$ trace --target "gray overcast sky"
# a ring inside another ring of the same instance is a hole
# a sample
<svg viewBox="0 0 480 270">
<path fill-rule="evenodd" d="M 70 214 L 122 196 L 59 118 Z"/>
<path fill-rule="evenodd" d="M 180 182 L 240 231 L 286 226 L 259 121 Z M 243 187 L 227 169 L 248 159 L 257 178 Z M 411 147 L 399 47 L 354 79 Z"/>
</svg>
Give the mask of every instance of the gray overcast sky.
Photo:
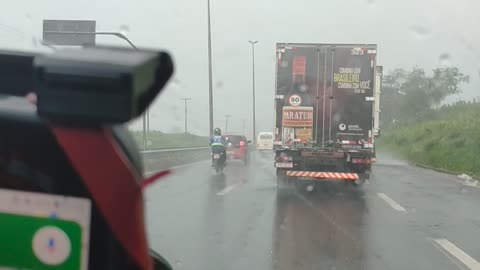
<svg viewBox="0 0 480 270">
<path fill-rule="evenodd" d="M 376 1 L 372 0 L 211 0 L 212 14 L 213 72 L 215 108 L 215 126 L 225 128 L 225 114 L 231 114 L 228 130 L 242 132 L 242 119 L 247 119 L 247 132 L 251 133 L 252 97 L 251 84 L 251 48 L 248 40 L 259 40 L 256 49 L 257 107 L 257 131 L 271 130 L 273 125 L 274 60 L 274 45 L 278 42 L 378 43 L 378 61 L 387 71 L 397 67 L 408 68 L 418 66 L 430 70 L 440 64 L 439 55 L 449 54 L 449 62 L 471 76 L 471 83 L 464 88 L 464 99 L 478 96 L 480 61 L 480 34 L 478 30 L 480 1 L 476 0 L 401 0 Z M 3 48 L 36 49 L 35 40 L 41 37 L 42 19 L 88 19 L 97 21 L 97 30 L 110 30 L 119 31 L 128 29 L 127 36 L 139 47 L 163 48 L 169 50 L 175 58 L 177 83 L 170 83 L 162 96 L 157 99 L 151 111 L 151 128 L 164 131 L 183 130 L 183 97 L 191 97 L 189 104 L 189 131 L 199 134 L 208 134 L 208 97 L 206 0 L 141 0 L 133 1 L 111 0 L 84 0 L 80 1 L 56 0 L 31 1 L 18 0 L 3 3 L 0 21 L 0 41 Z M 124 41 L 111 37 L 97 38 L 98 43 L 125 45 Z M 137 129 L 142 127 L 138 121 L 132 124 Z"/>
</svg>

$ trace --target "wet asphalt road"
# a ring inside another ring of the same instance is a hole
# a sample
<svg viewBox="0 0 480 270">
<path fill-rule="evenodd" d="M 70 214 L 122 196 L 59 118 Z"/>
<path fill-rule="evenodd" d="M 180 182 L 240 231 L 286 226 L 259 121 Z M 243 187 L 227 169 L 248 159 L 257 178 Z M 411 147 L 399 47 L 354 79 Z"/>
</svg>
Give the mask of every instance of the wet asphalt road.
<svg viewBox="0 0 480 270">
<path fill-rule="evenodd" d="M 240 162 L 231 162 L 225 172 L 225 176 L 217 176 L 209 166 L 209 161 L 176 169 L 175 174 L 149 188 L 146 198 L 148 232 L 151 246 L 168 259 L 175 269 L 400 269 L 480 269 L 480 188 L 465 185 L 460 178 L 414 167 L 390 158 L 380 156 L 369 182 L 361 188 L 348 187 L 338 182 L 323 183 L 312 191 L 289 189 L 277 193 L 271 152 L 254 153 L 251 165 L 246 167 Z"/>
</svg>

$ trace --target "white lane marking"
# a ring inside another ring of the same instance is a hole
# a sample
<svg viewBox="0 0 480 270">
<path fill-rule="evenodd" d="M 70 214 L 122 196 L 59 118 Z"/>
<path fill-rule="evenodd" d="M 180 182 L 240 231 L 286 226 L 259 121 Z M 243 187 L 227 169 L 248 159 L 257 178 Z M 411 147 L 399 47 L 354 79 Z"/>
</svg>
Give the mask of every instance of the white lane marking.
<svg viewBox="0 0 480 270">
<path fill-rule="evenodd" d="M 238 184 L 235 184 L 228 186 L 224 189 L 216 194 L 216 195 L 221 196 L 223 196 L 232 191 L 240 184 L 236 183 Z"/>
<path fill-rule="evenodd" d="M 453 256 L 461 262 L 470 269 L 473 270 L 480 270 L 480 263 L 466 253 L 462 250 L 446 239 L 442 238 L 438 239 L 433 239 L 435 242 L 451 255 Z"/>
<path fill-rule="evenodd" d="M 396 202 L 391 198 L 384 193 L 377 193 L 378 197 L 382 199 L 394 209 L 401 212 L 407 212 L 405 208 L 404 208 Z"/>
</svg>

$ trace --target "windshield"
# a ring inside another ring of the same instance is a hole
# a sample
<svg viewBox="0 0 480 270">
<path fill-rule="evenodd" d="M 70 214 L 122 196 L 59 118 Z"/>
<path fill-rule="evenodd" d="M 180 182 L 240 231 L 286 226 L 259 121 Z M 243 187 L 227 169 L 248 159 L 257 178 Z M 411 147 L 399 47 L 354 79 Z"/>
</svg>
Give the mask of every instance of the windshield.
<svg viewBox="0 0 480 270">
<path fill-rule="evenodd" d="M 105 45 L 168 51 L 175 61 L 175 73 L 145 114 L 126 125 L 138 148 L 147 177 L 171 168 L 173 173 L 144 190 L 146 221 L 149 245 L 179 269 L 479 269 L 480 201 L 480 103 L 480 0 L 439 1 L 319 0 L 236 1 L 228 0 L 128 1 L 99 0 L 71 1 L 20 1 L 3 2 L 0 23 L 1 48 L 47 53 L 64 48 L 82 49 L 82 45 Z M 216 127 L 225 135 L 226 142 L 236 146 L 243 140 L 246 147 L 227 147 L 211 141 Z M 225 161 L 213 158 L 212 152 L 224 154 Z"/>
<path fill-rule="evenodd" d="M 271 140 L 272 139 L 272 135 L 268 134 L 264 134 L 259 136 L 261 138 L 259 139 L 266 140 Z"/>
</svg>

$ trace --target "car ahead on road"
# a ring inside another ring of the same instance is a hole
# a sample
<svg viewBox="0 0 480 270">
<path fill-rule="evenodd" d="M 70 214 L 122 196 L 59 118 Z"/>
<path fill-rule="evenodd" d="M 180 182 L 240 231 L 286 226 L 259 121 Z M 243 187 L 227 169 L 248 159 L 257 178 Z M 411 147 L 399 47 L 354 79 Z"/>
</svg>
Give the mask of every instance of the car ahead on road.
<svg viewBox="0 0 480 270">
<path fill-rule="evenodd" d="M 248 164 L 250 157 L 249 143 L 251 143 L 251 141 L 247 140 L 245 136 L 244 135 L 226 134 L 222 136 L 226 139 L 225 140 L 226 144 L 227 160 L 241 160 L 245 163 L 243 164 Z"/>
</svg>

